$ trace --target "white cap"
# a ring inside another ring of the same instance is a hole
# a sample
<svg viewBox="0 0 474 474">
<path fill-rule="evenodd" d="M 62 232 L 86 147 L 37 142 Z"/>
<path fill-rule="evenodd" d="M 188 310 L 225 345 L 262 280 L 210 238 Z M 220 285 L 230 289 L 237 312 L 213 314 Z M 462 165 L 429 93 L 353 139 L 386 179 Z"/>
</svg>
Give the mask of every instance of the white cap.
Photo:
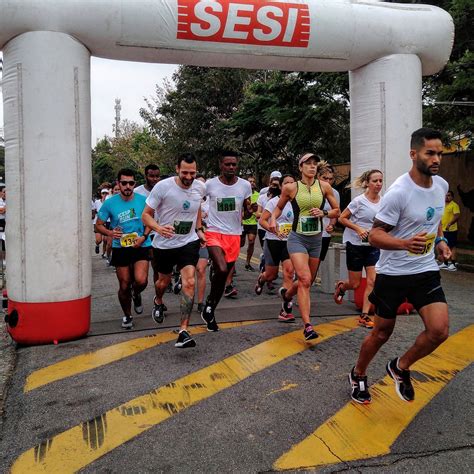
<svg viewBox="0 0 474 474">
<path fill-rule="evenodd" d="M 281 172 L 277 171 L 272 171 L 270 175 L 270 179 L 277 178 L 281 178 L 282 176 Z"/>
<path fill-rule="evenodd" d="M 103 193 L 109 193 L 109 190 L 105 188 L 104 187 L 101 191 L 101 195 Z"/>
</svg>

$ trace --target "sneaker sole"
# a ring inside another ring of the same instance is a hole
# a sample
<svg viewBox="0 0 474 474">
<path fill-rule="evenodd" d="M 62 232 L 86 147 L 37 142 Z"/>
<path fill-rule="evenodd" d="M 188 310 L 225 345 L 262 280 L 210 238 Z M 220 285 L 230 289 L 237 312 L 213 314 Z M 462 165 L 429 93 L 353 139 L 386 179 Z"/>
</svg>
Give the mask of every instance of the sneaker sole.
<svg viewBox="0 0 474 474">
<path fill-rule="evenodd" d="M 284 323 L 295 323 L 295 319 L 294 318 L 292 319 L 286 319 L 278 318 L 278 321 Z"/>
<path fill-rule="evenodd" d="M 131 329 L 133 328 L 133 324 L 123 324 L 121 325 L 122 329 Z"/>
<path fill-rule="evenodd" d="M 141 306 L 137 307 L 134 307 L 134 310 L 137 315 L 139 315 L 143 313 L 143 307 Z"/>
<path fill-rule="evenodd" d="M 320 336 L 316 333 L 310 335 L 307 337 L 308 336 L 304 336 L 306 341 L 316 339 Z"/>
<path fill-rule="evenodd" d="M 391 377 L 395 384 L 395 390 L 400 399 L 406 402 L 412 402 L 415 400 L 408 400 L 404 398 L 399 389 L 400 383 L 398 382 L 396 374 L 393 373 L 389 362 L 386 366 L 386 370 L 389 376 Z"/>
<path fill-rule="evenodd" d="M 351 399 L 357 403 L 359 404 L 366 405 L 370 404 L 372 400 L 371 399 L 367 400 L 363 400 L 363 401 L 356 399 L 358 398 L 353 397 L 352 392 L 351 395 Z M 352 389 L 352 381 L 350 373 L 348 376 L 349 382 L 351 386 L 351 391 Z"/>
<path fill-rule="evenodd" d="M 196 346 L 196 342 L 192 339 L 191 340 L 181 343 L 175 343 L 175 347 L 178 348 L 191 348 Z"/>
</svg>

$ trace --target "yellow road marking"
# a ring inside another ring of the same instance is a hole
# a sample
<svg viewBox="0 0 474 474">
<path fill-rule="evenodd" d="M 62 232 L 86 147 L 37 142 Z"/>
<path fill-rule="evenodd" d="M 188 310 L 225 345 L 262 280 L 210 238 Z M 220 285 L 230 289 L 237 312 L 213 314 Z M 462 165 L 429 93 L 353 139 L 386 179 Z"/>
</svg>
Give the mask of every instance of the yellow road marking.
<svg viewBox="0 0 474 474">
<path fill-rule="evenodd" d="M 28 392 L 53 382 L 79 374 L 111 363 L 131 356 L 137 353 L 167 342 L 176 339 L 177 335 L 172 332 L 164 332 L 119 343 L 91 352 L 79 355 L 51 365 L 35 371 L 28 376 L 24 388 L 24 392 Z M 248 321 L 225 323 L 219 323 L 220 329 L 226 329 L 250 325 L 265 322 L 265 320 L 258 320 L 254 321 Z M 203 327 L 192 327 L 192 335 L 206 333 L 207 329 Z"/>
<path fill-rule="evenodd" d="M 332 337 L 353 330 L 358 326 L 356 320 L 352 317 L 316 326 L 321 337 L 310 342 L 305 342 L 300 330 L 278 336 L 195 372 L 121 405 L 88 422 L 82 423 L 47 440 L 19 456 L 12 467 L 12 473 L 38 472 L 61 473 L 76 472 L 119 446 L 185 409 L 220 392 L 265 369 Z"/>
<path fill-rule="evenodd" d="M 298 387 L 298 384 L 285 381 L 284 381 L 281 388 L 272 390 L 266 395 L 268 396 L 277 393 L 293 389 Z"/>
<path fill-rule="evenodd" d="M 372 401 L 371 405 L 360 405 L 354 402 L 349 403 L 305 439 L 279 458 L 274 465 L 275 470 L 292 470 L 316 467 L 331 464 L 370 458 L 390 453 L 391 446 L 419 412 L 423 408 L 427 405 L 454 376 L 468 366 L 474 359 L 474 347 L 472 343 L 474 336 L 474 324 L 452 336 L 432 354 L 417 362 L 412 368 L 412 377 L 416 395 L 415 401 L 410 403 L 402 401 L 395 392 L 393 380 L 388 376 L 371 387 Z"/>
<path fill-rule="evenodd" d="M 258 265 L 260 264 L 260 259 L 258 259 L 255 257 L 251 257 L 251 263 Z M 241 260 L 246 261 L 246 255 L 242 253 L 240 253 L 238 258 Z"/>
</svg>

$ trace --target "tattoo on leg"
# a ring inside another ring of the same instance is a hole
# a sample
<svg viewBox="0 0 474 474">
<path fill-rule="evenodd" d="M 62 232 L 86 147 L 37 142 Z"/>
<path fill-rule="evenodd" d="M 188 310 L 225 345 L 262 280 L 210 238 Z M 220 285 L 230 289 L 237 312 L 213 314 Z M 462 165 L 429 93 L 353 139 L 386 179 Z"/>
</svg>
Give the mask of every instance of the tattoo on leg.
<svg viewBox="0 0 474 474">
<path fill-rule="evenodd" d="M 190 317 L 192 311 L 194 298 L 182 293 L 181 302 L 180 301 L 181 318 L 181 322 L 182 322 L 191 318 Z"/>
</svg>

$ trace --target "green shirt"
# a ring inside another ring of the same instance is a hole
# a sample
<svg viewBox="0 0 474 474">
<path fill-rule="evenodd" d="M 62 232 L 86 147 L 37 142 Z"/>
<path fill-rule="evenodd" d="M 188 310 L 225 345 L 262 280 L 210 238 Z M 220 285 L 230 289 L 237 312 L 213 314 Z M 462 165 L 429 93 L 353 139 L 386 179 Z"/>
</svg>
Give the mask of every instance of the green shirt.
<svg viewBox="0 0 474 474">
<path fill-rule="evenodd" d="M 248 219 L 241 220 L 244 225 L 257 225 L 257 219 L 255 215 L 255 213 L 253 213 L 251 217 Z M 259 192 L 254 190 L 250 198 L 251 204 L 256 204 L 259 196 Z"/>
</svg>

